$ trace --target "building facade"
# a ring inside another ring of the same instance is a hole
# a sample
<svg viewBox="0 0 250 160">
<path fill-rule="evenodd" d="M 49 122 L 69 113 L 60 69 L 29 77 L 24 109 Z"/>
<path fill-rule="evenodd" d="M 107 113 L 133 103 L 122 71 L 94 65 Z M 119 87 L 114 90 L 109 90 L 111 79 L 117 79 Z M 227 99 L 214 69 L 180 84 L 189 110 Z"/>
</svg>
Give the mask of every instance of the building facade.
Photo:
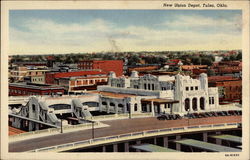
<svg viewBox="0 0 250 160">
<path fill-rule="evenodd" d="M 138 76 L 138 72 L 133 71 L 131 77 L 116 77 L 114 72 L 110 74 L 109 82 L 109 86 L 102 86 L 98 87 L 98 90 L 104 92 L 110 92 L 114 93 L 135 95 L 139 97 L 135 103 L 129 105 L 134 106 L 132 110 L 135 111 L 134 107 L 142 108 L 139 110 L 148 112 L 153 110 L 157 113 L 170 112 L 170 110 L 173 112 L 185 113 L 188 112 L 200 112 L 214 109 L 219 107 L 218 87 L 208 87 L 208 80 L 206 74 L 201 74 L 198 79 L 193 79 L 189 76 L 183 76 L 179 74 L 175 76 L 154 76 L 149 74 L 142 76 Z M 151 102 L 146 104 L 146 107 L 144 102 L 147 102 L 147 99 L 151 99 Z M 167 103 L 160 103 L 165 102 Z"/>
<path fill-rule="evenodd" d="M 9 96 L 22 96 L 39 95 L 51 95 L 64 94 L 65 90 L 63 87 L 53 86 L 41 84 L 27 83 L 9 83 Z"/>
<path fill-rule="evenodd" d="M 117 76 L 122 76 L 123 74 L 123 61 L 121 60 L 86 60 L 78 63 L 78 68 L 84 70 L 95 70 L 97 69 L 102 71 L 103 72 L 108 73 L 112 71 L 116 73 Z"/>
</svg>

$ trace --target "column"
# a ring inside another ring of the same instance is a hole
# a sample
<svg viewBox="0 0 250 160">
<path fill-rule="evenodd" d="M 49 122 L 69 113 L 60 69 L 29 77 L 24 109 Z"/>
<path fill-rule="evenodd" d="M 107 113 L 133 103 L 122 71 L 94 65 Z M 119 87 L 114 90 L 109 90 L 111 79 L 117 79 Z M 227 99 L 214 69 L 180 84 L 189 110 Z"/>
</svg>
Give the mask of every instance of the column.
<svg viewBox="0 0 250 160">
<path fill-rule="evenodd" d="M 151 102 L 151 111 L 153 116 L 155 116 L 154 104 L 152 100 Z"/>
<path fill-rule="evenodd" d="M 39 130 L 41 128 L 39 126 L 41 125 L 39 123 L 35 123 L 35 130 Z"/>
<path fill-rule="evenodd" d="M 106 152 L 106 146 L 104 144 L 102 147 L 102 152 Z"/>
<path fill-rule="evenodd" d="M 200 97 L 197 97 L 197 111 L 200 111 L 201 110 L 200 105 Z"/>
<path fill-rule="evenodd" d="M 115 114 L 118 114 L 118 105 L 119 104 L 115 103 Z"/>
<path fill-rule="evenodd" d="M 141 143 L 140 139 L 139 141 L 138 139 L 136 142 L 136 145 L 140 145 Z M 136 152 L 140 152 L 140 150 L 138 149 L 136 149 Z"/>
<path fill-rule="evenodd" d="M 208 141 L 208 134 L 209 133 L 205 132 L 203 134 L 203 141 L 206 142 Z"/>
<path fill-rule="evenodd" d="M 181 151 L 181 144 L 177 143 L 176 144 L 176 149 L 177 151 Z M 176 137 L 176 140 L 180 140 L 181 138 L 180 134 L 179 136 L 178 134 Z"/>
<path fill-rule="evenodd" d="M 118 144 L 113 144 L 113 152 L 118 152 Z"/>
<path fill-rule="evenodd" d="M 29 127 L 29 131 L 32 131 L 34 126 L 33 122 L 31 121 L 28 122 Z"/>
<path fill-rule="evenodd" d="M 145 112 L 149 112 L 150 110 L 150 105 L 148 104 L 146 104 L 146 107 L 147 111 Z"/>
<path fill-rule="evenodd" d="M 155 136 L 154 141 L 154 145 L 157 145 L 157 138 Z"/>
<path fill-rule="evenodd" d="M 193 110 L 192 104 L 193 106 L 192 102 L 193 98 L 190 98 L 190 111 L 194 111 Z"/>
<path fill-rule="evenodd" d="M 221 145 L 222 144 L 222 140 L 217 138 L 216 139 L 216 144 Z M 217 134 L 215 135 L 218 135 L 222 133 L 219 131 L 215 133 Z"/>
<path fill-rule="evenodd" d="M 163 143 L 164 147 L 168 148 L 168 137 L 163 137 Z"/>
<path fill-rule="evenodd" d="M 125 152 L 129 152 L 129 142 L 126 142 L 124 143 L 125 147 L 124 145 L 125 151 Z"/>
</svg>

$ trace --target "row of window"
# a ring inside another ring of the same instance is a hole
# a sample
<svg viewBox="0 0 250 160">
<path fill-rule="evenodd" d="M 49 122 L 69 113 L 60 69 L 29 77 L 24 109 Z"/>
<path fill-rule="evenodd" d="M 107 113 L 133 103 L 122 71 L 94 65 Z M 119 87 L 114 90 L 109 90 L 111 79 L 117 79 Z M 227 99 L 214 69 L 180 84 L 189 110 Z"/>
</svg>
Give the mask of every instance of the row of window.
<svg viewBox="0 0 250 160">
<path fill-rule="evenodd" d="M 12 93 L 26 95 L 37 95 L 38 93 L 31 92 L 23 90 L 20 90 L 10 89 L 9 92 Z"/>
<path fill-rule="evenodd" d="M 215 102 L 214 101 L 214 97 L 209 97 L 209 104 L 214 104 Z"/>
<path fill-rule="evenodd" d="M 32 79 L 34 83 L 35 82 L 37 81 L 40 82 L 44 80 L 43 78 L 34 78 Z"/>
<path fill-rule="evenodd" d="M 192 86 L 190 87 L 186 87 L 186 91 L 192 90 L 190 91 L 194 90 L 198 90 L 198 86 Z"/>
</svg>

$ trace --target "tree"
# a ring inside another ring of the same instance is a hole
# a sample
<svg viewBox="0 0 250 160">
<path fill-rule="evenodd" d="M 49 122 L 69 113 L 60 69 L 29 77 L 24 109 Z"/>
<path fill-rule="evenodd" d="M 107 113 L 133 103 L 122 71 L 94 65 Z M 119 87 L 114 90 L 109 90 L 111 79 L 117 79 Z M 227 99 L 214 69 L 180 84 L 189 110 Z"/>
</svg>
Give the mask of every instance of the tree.
<svg viewBox="0 0 250 160">
<path fill-rule="evenodd" d="M 136 55 L 132 55 L 132 56 L 128 58 L 128 65 L 137 65 L 135 64 L 140 62 L 140 58 Z"/>
</svg>

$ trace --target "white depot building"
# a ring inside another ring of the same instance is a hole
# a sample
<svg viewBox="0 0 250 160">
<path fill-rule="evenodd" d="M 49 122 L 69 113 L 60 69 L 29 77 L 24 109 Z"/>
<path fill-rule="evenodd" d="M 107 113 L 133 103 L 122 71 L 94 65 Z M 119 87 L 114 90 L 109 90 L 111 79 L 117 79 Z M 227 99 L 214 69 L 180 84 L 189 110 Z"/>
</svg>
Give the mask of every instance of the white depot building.
<svg viewBox="0 0 250 160">
<path fill-rule="evenodd" d="M 101 98 L 100 109 L 102 111 L 115 112 L 113 113 L 126 112 L 144 112 L 163 113 L 176 112 L 180 113 L 195 112 L 210 111 L 214 109 L 218 109 L 219 103 L 218 91 L 217 87 L 208 87 L 208 82 L 207 75 L 203 73 L 200 75 L 198 79 L 193 79 L 189 76 L 184 76 L 179 74 L 175 76 L 170 76 L 166 75 L 162 76 L 156 76 L 148 74 L 143 76 L 138 76 L 138 72 L 133 71 L 130 77 L 116 77 L 114 72 L 110 73 L 109 81 L 108 85 L 104 86 L 99 86 L 98 90 L 100 94 L 105 93 L 111 93 L 116 94 L 118 98 L 120 94 L 121 95 L 126 95 L 126 99 L 123 98 L 119 105 L 116 103 L 117 99 L 115 96 L 107 98 Z M 109 105 L 111 101 L 111 105 Z M 108 108 L 112 108 L 111 110 Z"/>
</svg>

